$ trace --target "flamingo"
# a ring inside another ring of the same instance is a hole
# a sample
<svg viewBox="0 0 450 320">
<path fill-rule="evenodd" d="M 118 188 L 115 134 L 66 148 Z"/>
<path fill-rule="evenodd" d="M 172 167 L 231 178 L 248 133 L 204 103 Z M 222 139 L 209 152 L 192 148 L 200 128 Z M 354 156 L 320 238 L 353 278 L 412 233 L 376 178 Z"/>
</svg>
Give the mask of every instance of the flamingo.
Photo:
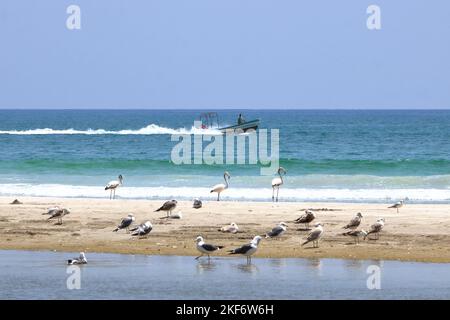
<svg viewBox="0 0 450 320">
<path fill-rule="evenodd" d="M 230 174 L 226 171 L 225 171 L 223 176 L 225 181 L 225 184 L 218 184 L 212 187 L 210 193 L 217 192 L 217 201 L 220 201 L 220 193 L 227 189 L 229 186 L 229 179 L 231 178 Z"/>
<path fill-rule="evenodd" d="M 105 186 L 105 190 L 110 190 L 110 200 L 113 199 L 115 199 L 115 190 L 120 186 L 123 184 L 123 179 L 122 175 L 119 175 L 118 178 L 118 182 L 117 180 L 111 181 Z"/>
<path fill-rule="evenodd" d="M 283 180 L 282 175 L 286 175 L 287 172 L 286 171 L 283 167 L 279 167 L 277 171 L 279 177 L 273 179 L 272 182 L 272 187 L 273 191 L 272 196 L 272 201 L 274 201 L 274 197 L 275 189 L 277 189 L 276 202 L 278 202 L 278 198 L 279 190 L 280 186 L 283 185 L 284 181 Z"/>
</svg>

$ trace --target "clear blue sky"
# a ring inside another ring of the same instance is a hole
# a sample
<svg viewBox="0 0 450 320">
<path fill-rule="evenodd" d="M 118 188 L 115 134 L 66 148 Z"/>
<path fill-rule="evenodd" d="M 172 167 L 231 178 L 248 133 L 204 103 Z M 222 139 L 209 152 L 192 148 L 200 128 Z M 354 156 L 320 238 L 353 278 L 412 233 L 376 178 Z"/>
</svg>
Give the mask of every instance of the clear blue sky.
<svg viewBox="0 0 450 320">
<path fill-rule="evenodd" d="M 450 1 L 446 0 L 313 0 L 94 0 L 0 0 L 0 108 L 302 108 L 450 108 Z M 369 31 L 366 27 L 366 7 L 371 4 L 380 5 L 382 12 L 382 31 Z M 71 4 L 80 5 L 82 12 L 82 30 L 71 31 L 66 28 L 66 7 Z"/>
</svg>

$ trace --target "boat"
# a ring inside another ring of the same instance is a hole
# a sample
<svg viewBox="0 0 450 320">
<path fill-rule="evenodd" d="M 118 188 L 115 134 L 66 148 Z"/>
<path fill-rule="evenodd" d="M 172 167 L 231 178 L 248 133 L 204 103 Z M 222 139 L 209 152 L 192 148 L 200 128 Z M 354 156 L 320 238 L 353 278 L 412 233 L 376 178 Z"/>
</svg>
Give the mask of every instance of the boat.
<svg viewBox="0 0 450 320">
<path fill-rule="evenodd" d="M 208 112 L 200 114 L 201 129 L 214 129 L 219 130 L 223 133 L 234 131 L 239 131 L 246 132 L 250 130 L 256 130 L 260 123 L 260 119 L 256 119 L 249 121 L 244 121 L 239 124 L 224 127 L 220 127 L 218 114 L 215 112 Z"/>
</svg>

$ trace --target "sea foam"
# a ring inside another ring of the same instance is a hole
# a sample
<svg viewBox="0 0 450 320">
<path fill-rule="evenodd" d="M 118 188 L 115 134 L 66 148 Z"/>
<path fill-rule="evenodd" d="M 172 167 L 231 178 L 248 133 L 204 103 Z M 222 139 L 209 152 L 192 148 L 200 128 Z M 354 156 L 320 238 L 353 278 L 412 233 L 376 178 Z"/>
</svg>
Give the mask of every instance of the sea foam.
<svg viewBox="0 0 450 320">
<path fill-rule="evenodd" d="M 323 201 L 352 202 L 391 202 L 395 200 L 407 198 L 412 202 L 450 202 L 450 189 L 428 189 L 424 188 L 410 189 L 356 189 L 314 188 L 310 189 L 302 188 L 281 188 L 280 193 L 280 199 L 286 201 Z M 79 186 L 56 184 L 1 184 L 0 189 L 0 196 L 40 196 L 86 198 L 107 198 L 110 194 L 101 186 Z M 117 189 L 117 197 L 129 199 L 168 199 L 175 198 L 181 200 L 190 200 L 197 197 L 208 200 L 216 200 L 216 194 L 211 194 L 209 188 L 195 187 L 124 187 Z M 265 201 L 271 201 L 272 188 L 230 188 L 221 194 L 222 200 Z"/>
</svg>

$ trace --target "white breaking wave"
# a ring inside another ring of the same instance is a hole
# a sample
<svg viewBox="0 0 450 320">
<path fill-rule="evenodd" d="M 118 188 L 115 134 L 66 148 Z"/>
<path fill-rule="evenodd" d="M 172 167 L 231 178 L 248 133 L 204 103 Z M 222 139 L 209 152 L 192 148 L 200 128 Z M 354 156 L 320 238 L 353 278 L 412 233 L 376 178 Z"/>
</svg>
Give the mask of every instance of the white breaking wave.
<svg viewBox="0 0 450 320">
<path fill-rule="evenodd" d="M 145 127 L 136 130 L 126 129 L 127 130 L 112 131 L 101 129 L 97 129 L 77 130 L 72 128 L 70 129 L 53 129 L 49 128 L 22 130 L 12 130 L 10 131 L 0 130 L 0 134 L 11 135 L 152 135 L 175 134 L 188 134 L 211 135 L 219 135 L 222 133 L 218 130 L 210 129 L 203 129 L 192 127 L 190 129 L 182 128 L 174 129 L 172 128 L 162 127 L 155 124 L 151 124 Z"/>
<path fill-rule="evenodd" d="M 390 203 L 394 200 L 406 198 L 414 202 L 450 202 L 450 189 L 428 189 L 424 188 L 408 189 L 342 189 L 332 188 L 322 189 L 316 188 L 312 189 L 300 188 L 282 188 L 280 192 L 280 200 L 285 201 L 332 201 L 381 202 Z M 109 198 L 109 193 L 105 191 L 103 186 L 80 186 L 53 184 L 42 184 L 38 185 L 26 184 L 0 184 L 0 196 L 40 196 L 86 198 Z M 193 187 L 122 187 L 117 190 L 117 198 L 134 199 L 168 199 L 172 198 L 190 200 L 197 197 L 207 200 L 215 200 L 217 195 L 211 194 L 209 188 Z M 227 200 L 271 201 L 272 188 L 230 188 L 221 194 L 221 199 Z"/>
</svg>

